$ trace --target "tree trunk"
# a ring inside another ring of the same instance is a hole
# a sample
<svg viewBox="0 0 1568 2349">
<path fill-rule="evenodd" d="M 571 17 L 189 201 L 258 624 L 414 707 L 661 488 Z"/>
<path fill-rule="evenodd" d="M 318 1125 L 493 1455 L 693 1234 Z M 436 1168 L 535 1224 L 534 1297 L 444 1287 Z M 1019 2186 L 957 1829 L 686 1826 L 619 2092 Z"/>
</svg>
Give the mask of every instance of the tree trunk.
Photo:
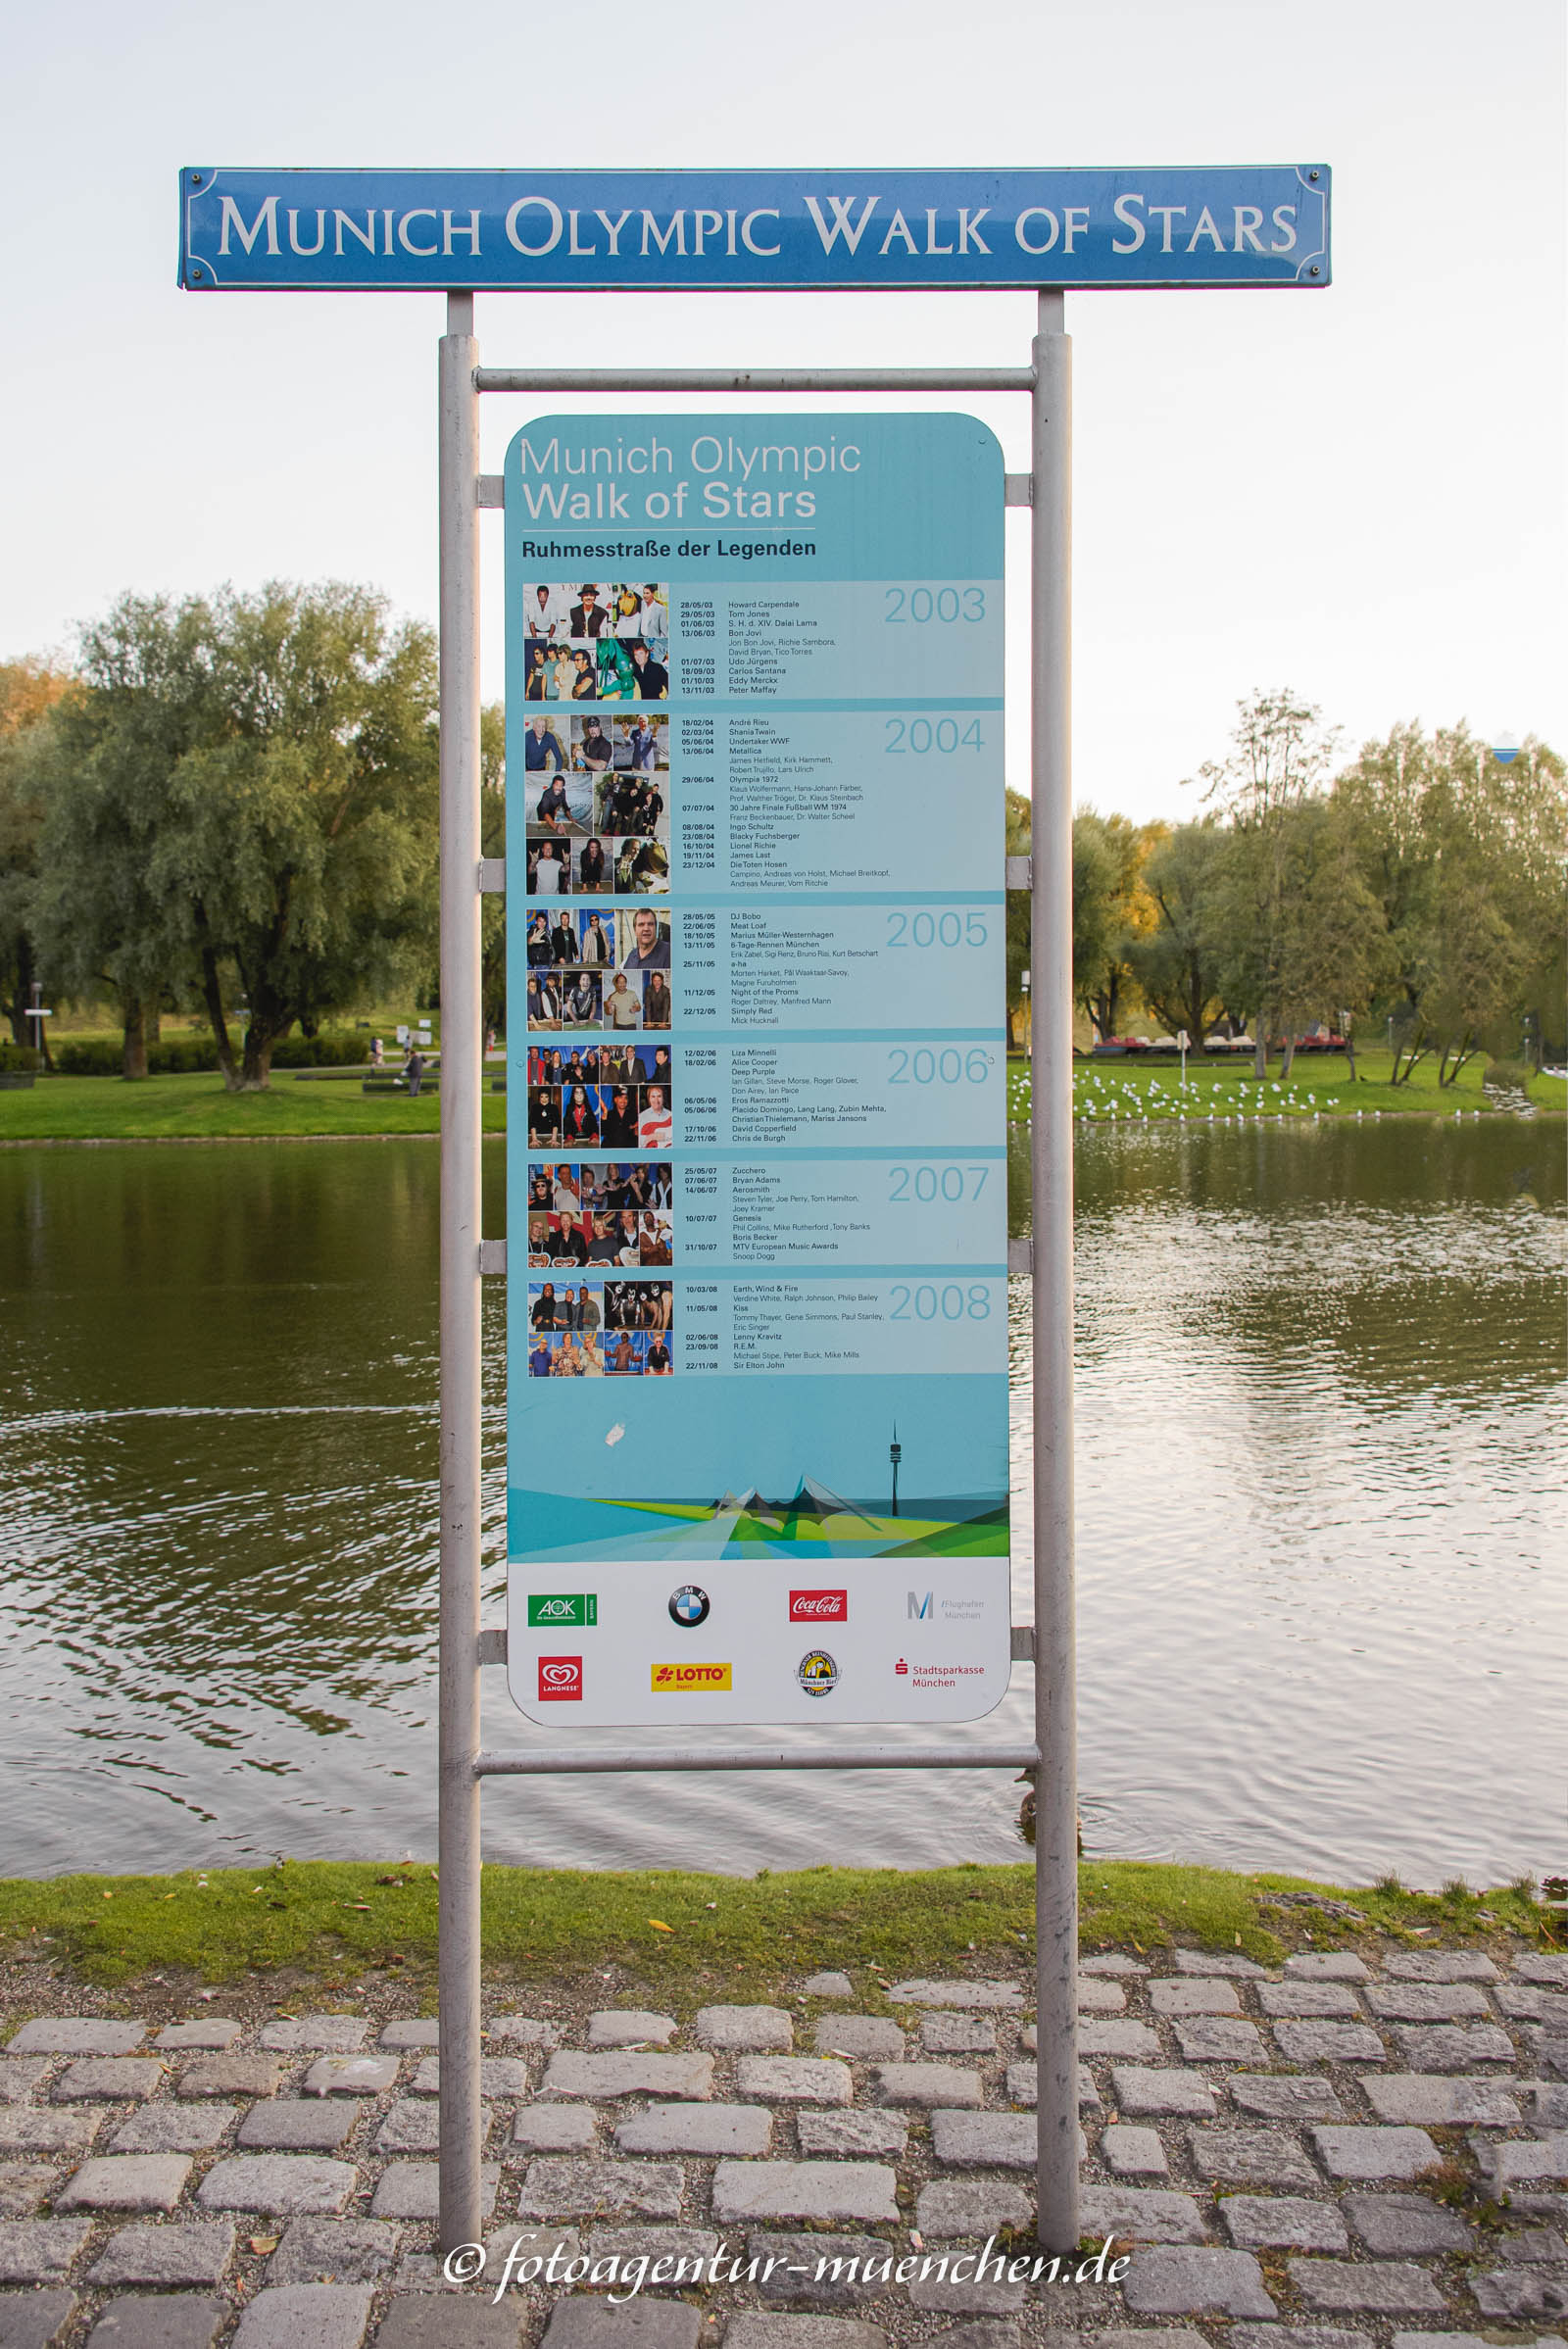
<svg viewBox="0 0 1568 2349">
<path fill-rule="evenodd" d="M 148 1075 L 147 1047 L 144 1007 L 141 998 L 135 993 L 122 994 L 122 1008 L 123 1037 L 122 1055 L 122 1074 L 125 1080 L 145 1079 Z"/>
<path fill-rule="evenodd" d="M 1359 1082 L 1355 1062 L 1355 1050 L 1352 1036 L 1348 1035 L 1345 1041 L 1348 1075 L 1348 1082 Z"/>
<path fill-rule="evenodd" d="M 161 1002 L 155 997 L 144 1004 L 144 1022 L 147 1041 L 150 1046 L 161 1042 Z"/>
<path fill-rule="evenodd" d="M 1254 1041 L 1253 1075 L 1256 1082 L 1260 1084 L 1265 1081 L 1267 1060 L 1267 1022 L 1260 1008 L 1255 1019 L 1256 1031 Z"/>
<path fill-rule="evenodd" d="M 1285 1039 L 1284 1055 L 1281 1073 L 1282 1081 L 1288 1082 L 1294 1062 L 1296 1044 L 1295 1035 L 1288 1030 Z"/>
<path fill-rule="evenodd" d="M 224 1012 L 216 954 L 210 945 L 204 944 L 201 953 L 204 1000 L 214 1034 L 220 1064 L 228 1091 L 239 1091 L 239 1075 Z"/>
<path fill-rule="evenodd" d="M 243 1057 L 238 1083 L 230 1089 L 240 1091 L 261 1091 L 269 1088 L 271 1053 L 281 1030 L 264 1032 L 254 1017 L 245 1032 Z"/>
</svg>

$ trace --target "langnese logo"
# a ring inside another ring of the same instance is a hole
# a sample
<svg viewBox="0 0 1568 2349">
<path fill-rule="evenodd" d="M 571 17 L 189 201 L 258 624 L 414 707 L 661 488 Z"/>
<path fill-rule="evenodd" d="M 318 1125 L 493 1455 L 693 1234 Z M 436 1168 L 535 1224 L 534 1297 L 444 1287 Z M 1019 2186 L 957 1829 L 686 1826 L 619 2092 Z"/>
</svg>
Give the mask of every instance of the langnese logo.
<svg viewBox="0 0 1568 2349">
<path fill-rule="evenodd" d="M 654 1664 L 651 1669 L 651 1689 L 657 1693 L 678 1693 L 731 1691 L 732 1686 L 732 1663 L 681 1663 Z"/>
<path fill-rule="evenodd" d="M 556 1627 L 592 1628 L 597 1626 L 597 1594 L 530 1594 L 527 1599 L 527 1623 L 529 1628 L 549 1628 Z"/>
<path fill-rule="evenodd" d="M 929 1590 L 922 1594 L 909 1590 L 906 1594 L 906 1618 L 913 1621 L 930 1621 L 933 1615 L 933 1592 Z"/>
<path fill-rule="evenodd" d="M 583 1693 L 581 1656 L 540 1656 L 538 1660 L 538 1700 L 543 1701 L 581 1701 Z"/>
<path fill-rule="evenodd" d="M 848 1590 L 791 1590 L 789 1596 L 789 1621 L 793 1623 L 825 1621 L 844 1622 L 848 1617 Z"/>
<path fill-rule="evenodd" d="M 819 1699 L 827 1697 L 836 1686 L 839 1675 L 839 1669 L 834 1658 L 826 1651 L 818 1648 L 810 1651 L 803 1657 L 797 1668 L 797 1679 L 802 1688 L 808 1696 Z"/>
</svg>

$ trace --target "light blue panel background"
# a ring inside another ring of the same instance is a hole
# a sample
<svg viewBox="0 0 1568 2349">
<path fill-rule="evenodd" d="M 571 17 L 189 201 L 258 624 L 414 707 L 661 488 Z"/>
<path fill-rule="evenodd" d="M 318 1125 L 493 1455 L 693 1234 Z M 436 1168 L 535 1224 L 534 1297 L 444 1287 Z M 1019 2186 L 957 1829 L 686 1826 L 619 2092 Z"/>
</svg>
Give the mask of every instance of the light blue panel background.
<svg viewBox="0 0 1568 2349">
<path fill-rule="evenodd" d="M 713 970 L 700 970 L 685 950 L 685 917 L 677 905 L 674 919 L 674 1020 L 682 1042 L 694 1039 L 706 1029 L 760 1030 L 936 1029 L 986 1031 L 993 1024 L 1004 982 L 1004 905 L 920 906 L 881 903 L 852 907 L 748 897 L 717 913 Z"/>
<path fill-rule="evenodd" d="M 770 1264 L 819 1270 L 858 1265 L 963 1266 L 1005 1261 L 1005 1164 L 994 1157 L 912 1158 L 827 1162 L 807 1160 L 683 1161 L 677 1169 L 674 1210 L 675 1253 L 691 1273 L 719 1265 L 759 1268 Z"/>
<path fill-rule="evenodd" d="M 897 1149 L 955 1150 L 970 1143 L 1002 1137 L 1005 1116 L 1004 1048 L 993 1026 L 970 1042 L 891 1044 L 880 1038 L 783 1042 L 760 1036 L 754 1042 L 686 1045 L 677 1063 L 675 1143 L 694 1149 L 708 1143 L 737 1147 L 810 1149 L 823 1142 L 850 1148 L 866 1143 Z M 916 1081 L 928 1065 L 937 1073 L 930 1084 Z"/>
</svg>

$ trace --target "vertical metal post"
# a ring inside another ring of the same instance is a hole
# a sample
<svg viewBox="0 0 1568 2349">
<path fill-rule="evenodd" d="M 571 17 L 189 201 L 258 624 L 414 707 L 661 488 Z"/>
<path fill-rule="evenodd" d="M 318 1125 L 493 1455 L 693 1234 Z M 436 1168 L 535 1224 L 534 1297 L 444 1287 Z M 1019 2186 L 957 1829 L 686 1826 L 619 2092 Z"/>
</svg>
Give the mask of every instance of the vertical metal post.
<svg viewBox="0 0 1568 2349">
<path fill-rule="evenodd" d="M 473 1766 L 480 1742 L 478 1641 L 480 1592 L 481 1149 L 482 1015 L 481 1004 L 479 673 L 478 397 L 472 378 L 478 359 L 471 293 L 452 292 L 439 350 L 440 1008 L 440 1604 L 439 1699 L 439 2223 L 443 2249 L 479 2238 L 480 2226 L 480 1782 Z"/>
<path fill-rule="evenodd" d="M 1077 2247 L 1080 2229 L 1077 2071 L 1077 1826 L 1073 1472 L 1073 1229 L 1070 613 L 1070 348 L 1061 290 L 1039 292 L 1032 407 L 1032 1015 L 1033 1302 L 1036 1726 L 1040 1759 L 1036 1806 L 1038 2235 L 1046 2250 L 1063 2254 Z"/>
</svg>

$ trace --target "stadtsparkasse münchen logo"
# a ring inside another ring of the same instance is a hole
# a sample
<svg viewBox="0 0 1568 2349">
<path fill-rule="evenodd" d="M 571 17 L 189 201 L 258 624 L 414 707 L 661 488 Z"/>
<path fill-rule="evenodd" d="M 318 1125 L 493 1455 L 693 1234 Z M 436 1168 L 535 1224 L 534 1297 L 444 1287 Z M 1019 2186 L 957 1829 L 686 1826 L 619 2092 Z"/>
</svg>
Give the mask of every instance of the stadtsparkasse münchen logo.
<svg viewBox="0 0 1568 2349">
<path fill-rule="evenodd" d="M 564 1701 L 581 1700 L 583 1693 L 582 1674 L 583 1669 L 581 1656 L 539 1656 L 538 1661 L 538 1700 L 543 1701 Z"/>
<path fill-rule="evenodd" d="M 839 1669 L 834 1658 L 825 1650 L 818 1648 L 808 1652 L 797 1667 L 797 1679 L 804 1691 L 812 1698 L 823 1698 L 830 1694 L 839 1678 Z"/>
<path fill-rule="evenodd" d="M 848 1616 L 848 1590 L 791 1590 L 789 1596 L 789 1622 L 844 1622 Z"/>
<path fill-rule="evenodd" d="M 667 1602 L 667 1611 L 671 1620 L 682 1628 L 697 1628 L 707 1620 L 710 1610 L 710 1603 L 708 1593 L 698 1586 L 688 1585 L 675 1590 Z"/>
<path fill-rule="evenodd" d="M 732 1689 L 732 1664 L 727 1662 L 688 1663 L 655 1663 L 651 1668 L 651 1689 L 658 1693 L 682 1693 L 727 1691 Z"/>
</svg>

